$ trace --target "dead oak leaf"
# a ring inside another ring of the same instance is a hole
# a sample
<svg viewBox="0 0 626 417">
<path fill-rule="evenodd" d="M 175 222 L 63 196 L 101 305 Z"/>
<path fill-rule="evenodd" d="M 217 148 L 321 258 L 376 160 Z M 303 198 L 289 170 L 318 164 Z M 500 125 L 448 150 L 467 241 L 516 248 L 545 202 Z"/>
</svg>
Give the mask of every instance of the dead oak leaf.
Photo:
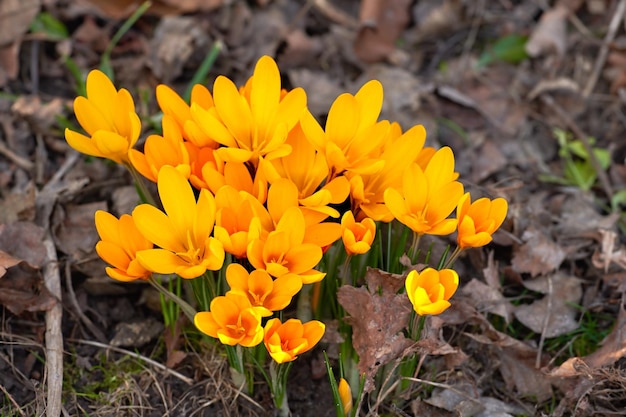
<svg viewBox="0 0 626 417">
<path fill-rule="evenodd" d="M 4 267 L 5 271 L 0 276 L 0 304 L 4 306 L 15 315 L 19 315 L 25 311 L 33 312 L 50 310 L 58 301 L 48 290 L 39 271 L 31 266 L 26 262 L 14 258 L 4 252 L 0 251 L 0 272 Z"/>
<path fill-rule="evenodd" d="M 411 308 L 408 298 L 403 294 L 395 294 L 403 282 L 403 277 L 385 273 L 377 269 L 369 269 L 366 274 L 367 287 L 363 286 L 358 288 L 346 285 L 342 286 L 338 292 L 338 301 L 350 316 L 345 319 L 353 328 L 353 346 L 359 356 L 359 372 L 366 374 L 365 392 L 371 392 L 374 387 L 373 379 L 379 367 L 400 357 L 403 353 L 413 342 L 404 336 L 403 331 L 408 324 Z"/>
</svg>

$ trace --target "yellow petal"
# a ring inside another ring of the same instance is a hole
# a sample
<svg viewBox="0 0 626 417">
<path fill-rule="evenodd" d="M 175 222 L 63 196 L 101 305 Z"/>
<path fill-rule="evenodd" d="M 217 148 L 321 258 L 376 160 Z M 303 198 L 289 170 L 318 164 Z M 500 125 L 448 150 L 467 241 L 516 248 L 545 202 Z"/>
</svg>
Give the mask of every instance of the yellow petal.
<svg viewBox="0 0 626 417">
<path fill-rule="evenodd" d="M 171 166 L 163 166 L 159 172 L 158 179 L 158 188 L 159 194 L 164 210 L 176 231 L 180 241 L 185 242 L 187 239 L 187 233 L 192 231 L 196 217 L 196 202 L 194 194 L 189 182 L 185 179 L 181 173 Z"/>
<path fill-rule="evenodd" d="M 357 132 L 359 121 L 358 104 L 355 98 L 351 94 L 344 93 L 337 98 L 333 103 L 330 109 L 326 125 L 326 136 L 340 148 L 345 149 Z"/>
<path fill-rule="evenodd" d="M 360 120 L 361 126 L 366 126 L 374 124 L 378 118 L 383 105 L 383 88 L 381 83 L 377 80 L 370 80 L 360 88 L 360 90 L 356 93 L 355 98 L 359 105 L 361 113 Z"/>
<path fill-rule="evenodd" d="M 257 62 L 252 79 L 252 83 L 250 97 L 250 106 L 255 125 L 259 137 L 263 138 L 267 136 L 272 127 L 280 99 L 281 84 L 280 79 L 280 74 L 277 65 L 271 57 L 267 56 L 263 56 Z"/>
<path fill-rule="evenodd" d="M 252 117 L 249 106 L 245 98 L 241 96 L 236 86 L 227 78 L 223 76 L 219 76 L 214 83 L 213 96 L 215 104 L 215 108 L 220 118 L 236 140 L 239 146 L 250 149 L 250 141 L 252 133 Z"/>
<path fill-rule="evenodd" d="M 179 238 L 178 230 L 176 229 L 167 215 L 156 208 L 148 204 L 143 204 L 138 206 L 133 210 L 132 215 L 138 230 L 151 242 L 165 249 L 175 252 L 185 252 L 186 249 Z"/>
<path fill-rule="evenodd" d="M 105 157 L 96 146 L 94 141 L 88 137 L 77 132 L 72 131 L 66 128 L 65 133 L 65 137 L 70 147 L 81 153 L 97 157 Z"/>
</svg>

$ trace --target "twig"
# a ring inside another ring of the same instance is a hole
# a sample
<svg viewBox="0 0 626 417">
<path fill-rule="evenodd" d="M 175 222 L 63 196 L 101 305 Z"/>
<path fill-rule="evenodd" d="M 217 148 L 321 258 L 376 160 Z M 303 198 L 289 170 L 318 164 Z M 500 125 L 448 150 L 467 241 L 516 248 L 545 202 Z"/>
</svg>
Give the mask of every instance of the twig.
<svg viewBox="0 0 626 417">
<path fill-rule="evenodd" d="M 359 22 L 353 17 L 343 11 L 339 9 L 327 0 L 314 0 L 313 3 L 316 8 L 330 20 L 351 29 L 355 30 L 359 28 Z"/>
<path fill-rule="evenodd" d="M 69 296 L 70 301 L 76 313 L 80 319 L 83 323 L 96 338 L 102 343 L 106 343 L 107 339 L 101 330 L 97 328 L 94 324 L 82 311 L 76 299 L 75 292 L 74 293 L 71 277 L 71 262 L 67 261 L 65 265 L 65 269 L 64 274 L 65 276 L 66 286 Z"/>
<path fill-rule="evenodd" d="M 609 49 L 609 45 L 613 40 L 626 11 L 626 0 L 620 0 L 615 12 L 610 23 L 608 31 L 604 39 L 599 53 L 596 59 L 594 67 L 590 77 L 584 89 L 582 94 L 584 98 L 589 97 L 597 82 L 602 68 L 605 64 Z"/>
<path fill-rule="evenodd" d="M 552 309 L 553 303 L 554 292 L 553 291 L 553 284 L 552 277 L 548 275 L 548 290 L 547 313 L 544 318 L 542 329 L 538 346 L 537 350 L 537 354 L 535 364 L 535 368 L 538 369 L 541 367 L 541 361 L 542 351 L 546 336 L 546 334 L 550 321 L 550 319 L 553 313 Z"/>
<path fill-rule="evenodd" d="M 46 261 L 43 268 L 44 281 L 45 285 L 52 295 L 59 300 L 51 309 L 46 312 L 46 333 L 45 331 L 47 396 L 46 413 L 47 417 L 60 417 L 62 410 L 63 360 L 63 348 L 62 317 L 63 313 L 59 266 L 55 247 L 50 228 L 50 217 L 55 203 L 62 188 L 58 183 L 64 174 L 75 163 L 76 159 L 68 157 L 59 171 L 44 187 L 36 200 L 36 221 L 45 231 L 43 242 L 46 252 Z"/>
<path fill-rule="evenodd" d="M 79 339 L 68 339 L 68 341 L 73 342 L 79 343 L 96 347 L 104 349 L 108 349 L 116 352 L 124 354 L 143 361 L 181 380 L 189 385 L 193 384 L 193 379 L 187 377 L 167 367 L 166 366 L 147 357 L 137 353 L 113 346 L 94 341 L 85 340 Z"/>
<path fill-rule="evenodd" d="M 26 171 L 30 171 L 33 167 L 33 163 L 29 160 L 18 155 L 11 150 L 0 140 L 0 153 L 6 157 L 18 166 Z"/>
<path fill-rule="evenodd" d="M 589 157 L 589 160 L 597 175 L 601 185 L 606 195 L 610 199 L 613 195 L 613 191 L 608 176 L 600 164 L 589 142 L 588 137 L 563 108 L 556 103 L 551 96 L 541 93 L 540 98 L 542 102 L 552 109 L 557 115 L 575 135 L 581 142 Z"/>
<path fill-rule="evenodd" d="M 9 399 L 9 400 L 15 407 L 21 416 L 25 416 L 24 412 L 21 409 L 19 405 L 6 389 L 4 387 L 1 383 L 0 385 L 0 391 L 2 391 L 3 392 L 5 397 Z"/>
<path fill-rule="evenodd" d="M 46 263 L 43 268 L 44 282 L 47 288 L 58 300 L 52 308 L 46 312 L 46 329 L 45 333 L 46 351 L 46 366 L 47 396 L 46 417 L 57 417 L 61 416 L 62 400 L 63 370 L 63 349 L 62 320 L 63 310 L 61 300 L 62 296 L 61 291 L 60 278 L 56 248 L 53 242 L 49 228 L 44 238 L 43 243 L 46 250 Z"/>
</svg>

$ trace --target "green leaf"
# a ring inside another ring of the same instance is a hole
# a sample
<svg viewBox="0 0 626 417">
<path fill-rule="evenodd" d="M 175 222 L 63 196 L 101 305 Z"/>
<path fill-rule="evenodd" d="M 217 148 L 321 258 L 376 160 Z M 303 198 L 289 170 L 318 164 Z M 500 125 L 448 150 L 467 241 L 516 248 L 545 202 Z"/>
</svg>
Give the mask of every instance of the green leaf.
<svg viewBox="0 0 626 417">
<path fill-rule="evenodd" d="M 30 26 L 30 31 L 33 33 L 44 34 L 53 40 L 60 40 L 67 39 L 69 35 L 67 28 L 62 22 L 48 12 L 41 12 L 35 17 Z"/>
<path fill-rule="evenodd" d="M 528 58 L 525 47 L 528 37 L 526 36 L 516 34 L 512 34 L 500 38 L 480 56 L 478 63 L 478 67 L 484 67 L 494 62 L 501 61 L 516 64 Z"/>
<path fill-rule="evenodd" d="M 620 206 L 626 206 L 626 189 L 619 191 L 613 195 L 611 199 L 611 203 L 612 211 L 615 212 L 619 210 Z"/>
</svg>

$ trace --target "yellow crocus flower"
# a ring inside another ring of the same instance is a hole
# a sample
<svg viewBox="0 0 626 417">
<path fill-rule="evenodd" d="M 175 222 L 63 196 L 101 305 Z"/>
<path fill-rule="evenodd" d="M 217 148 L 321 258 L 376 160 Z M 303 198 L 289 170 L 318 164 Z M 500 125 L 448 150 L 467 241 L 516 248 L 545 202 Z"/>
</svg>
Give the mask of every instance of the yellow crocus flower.
<svg viewBox="0 0 626 417">
<path fill-rule="evenodd" d="M 222 243 L 210 235 L 214 226 L 216 207 L 213 195 L 206 189 L 201 190 L 197 202 L 190 184 L 181 172 L 170 166 L 164 166 L 159 172 L 157 185 L 164 212 L 148 204 L 138 205 L 133 212 L 133 217 L 138 228 L 145 237 L 161 248 L 141 251 L 137 255 L 141 264 L 151 271 L 163 274 L 175 273 L 184 278 L 195 278 L 201 275 L 207 270 L 218 270 L 222 267 L 225 255 Z"/>
<path fill-rule="evenodd" d="M 98 70 L 92 70 L 88 75 L 86 82 L 87 97 L 77 97 L 74 102 L 74 111 L 80 125 L 87 132 L 87 136 L 69 129 L 65 130 L 65 139 L 71 147 L 80 152 L 88 155 L 110 159 L 117 163 L 128 163 L 128 151 L 134 146 L 138 139 L 141 129 L 141 122 L 135 111 L 134 102 L 129 92 L 125 89 L 117 90 L 105 74 Z"/>
<path fill-rule="evenodd" d="M 452 304 L 448 301 L 457 290 L 459 283 L 459 278 L 457 272 L 451 269 L 444 269 L 439 271 L 432 268 L 427 268 L 420 272 L 414 270 L 409 273 L 405 282 L 406 292 L 411 302 L 416 313 L 420 315 L 434 315 L 442 313 Z"/>
</svg>

